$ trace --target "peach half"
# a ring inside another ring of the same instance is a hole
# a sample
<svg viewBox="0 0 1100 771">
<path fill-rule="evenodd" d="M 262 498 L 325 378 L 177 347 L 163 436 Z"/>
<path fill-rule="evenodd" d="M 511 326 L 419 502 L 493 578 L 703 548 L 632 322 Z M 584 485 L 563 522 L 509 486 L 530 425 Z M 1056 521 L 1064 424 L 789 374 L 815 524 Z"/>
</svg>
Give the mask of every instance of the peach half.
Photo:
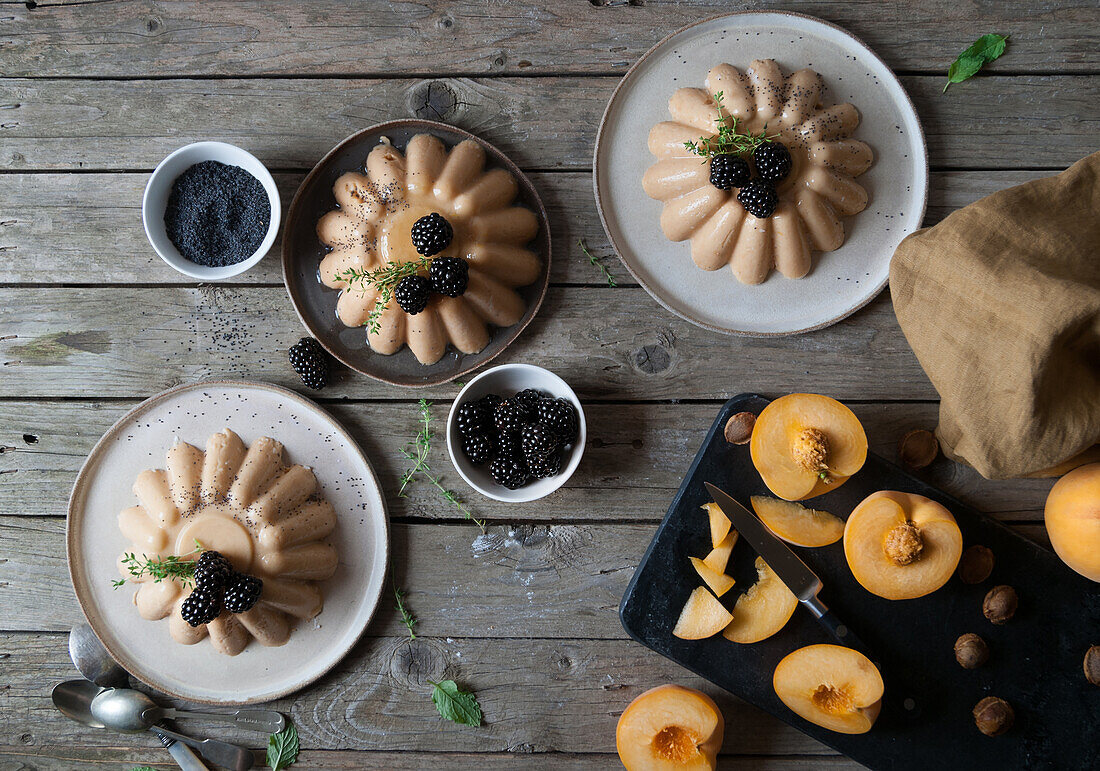
<svg viewBox="0 0 1100 771">
<path fill-rule="evenodd" d="M 779 662 L 773 674 L 773 687 L 780 700 L 803 719 L 834 732 L 849 734 L 864 734 L 871 729 L 880 712 L 884 686 L 881 675 L 872 662 L 859 652 L 842 646 L 827 644 L 815 644 L 795 650 Z"/>
<path fill-rule="evenodd" d="M 619 719 L 616 730 L 616 743 L 619 757 L 627 771 L 675 771 L 681 769 L 715 769 L 724 733 L 724 719 L 716 704 L 709 696 L 693 689 L 671 684 L 656 687 L 641 694 L 630 703 Z"/>
<path fill-rule="evenodd" d="M 772 493 L 783 499 L 793 501 L 815 497 L 838 487 L 863 467 L 867 453 L 867 439 L 862 425 L 851 410 L 836 400 L 816 394 L 791 394 L 775 400 L 765 407 L 757 417 L 750 443 L 750 451 L 753 464 Z"/>
<path fill-rule="evenodd" d="M 795 545 L 814 548 L 829 545 L 841 539 L 844 532 L 844 521 L 825 511 L 809 509 L 796 502 L 762 496 L 751 496 L 750 502 L 757 515 L 772 532 L 780 538 Z"/>
<path fill-rule="evenodd" d="M 848 517 L 844 532 L 844 549 L 848 564 L 856 580 L 871 593 L 889 600 L 913 599 L 924 596 L 942 587 L 955 571 L 961 557 L 963 541 L 961 533 L 952 514 L 942 505 L 920 495 L 893 491 L 879 491 L 865 498 Z"/>
<path fill-rule="evenodd" d="M 1049 492 L 1045 506 L 1045 524 L 1053 547 L 1060 558 L 1073 570 L 1093 581 L 1100 582 L 1100 463 L 1092 463 L 1077 468 L 1059 479 Z"/>
<path fill-rule="evenodd" d="M 732 618 L 723 631 L 723 636 L 733 642 L 745 644 L 758 642 L 772 636 L 785 626 L 798 604 L 797 598 L 761 558 L 757 557 L 755 564 L 759 579 L 748 590 L 739 597 L 734 607 Z"/>
</svg>

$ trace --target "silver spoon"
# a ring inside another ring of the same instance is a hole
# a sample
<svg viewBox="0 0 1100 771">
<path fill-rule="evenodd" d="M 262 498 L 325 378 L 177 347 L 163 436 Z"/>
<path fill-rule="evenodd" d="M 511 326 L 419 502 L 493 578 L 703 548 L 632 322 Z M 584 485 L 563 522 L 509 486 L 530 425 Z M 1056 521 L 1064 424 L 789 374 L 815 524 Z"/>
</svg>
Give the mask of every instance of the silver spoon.
<svg viewBox="0 0 1100 771">
<path fill-rule="evenodd" d="M 216 713 L 160 707 L 142 692 L 127 688 L 115 688 L 104 693 L 92 706 L 92 714 L 111 714 L 117 723 L 133 725 L 135 730 L 141 730 L 164 719 L 186 718 L 203 719 L 236 725 L 240 727 L 268 733 L 275 733 L 285 728 L 285 719 L 282 714 L 272 710 L 256 709 L 239 709 L 229 713 Z"/>
<path fill-rule="evenodd" d="M 109 709 L 98 713 L 94 706 L 97 697 L 112 691 L 85 680 L 71 680 L 55 685 L 52 694 L 53 702 L 63 713 L 75 720 L 97 728 L 109 728 L 127 732 L 152 731 L 158 736 L 167 736 L 198 750 L 207 760 L 235 771 L 246 771 L 253 766 L 255 759 L 250 751 L 232 744 L 210 739 L 198 740 L 158 726 L 151 726 L 143 721 L 139 725 L 136 721 L 116 722 L 119 718 Z"/>
</svg>

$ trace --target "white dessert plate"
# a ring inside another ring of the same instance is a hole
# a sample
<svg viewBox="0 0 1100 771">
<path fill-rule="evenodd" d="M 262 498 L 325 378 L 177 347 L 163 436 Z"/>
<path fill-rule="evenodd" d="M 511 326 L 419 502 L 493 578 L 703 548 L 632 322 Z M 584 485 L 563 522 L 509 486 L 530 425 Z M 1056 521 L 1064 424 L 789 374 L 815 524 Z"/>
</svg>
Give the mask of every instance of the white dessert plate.
<svg viewBox="0 0 1100 771">
<path fill-rule="evenodd" d="M 155 689 L 185 700 L 213 704 L 259 703 L 282 697 L 320 678 L 353 648 L 373 615 L 385 580 L 388 555 L 388 524 L 382 491 L 370 463 L 348 433 L 320 407 L 291 391 L 266 384 L 238 381 L 216 381 L 176 387 L 144 401 L 114 425 L 94 447 L 78 476 L 70 499 L 67 526 L 68 563 L 75 592 L 89 624 L 114 658 L 133 675 Z M 113 589 L 111 582 L 119 577 L 116 560 L 130 545 L 118 529 L 118 512 L 138 502 L 131 490 L 136 475 L 145 468 L 164 468 L 165 454 L 177 437 L 201 448 L 209 435 L 228 427 L 248 444 L 265 435 L 284 443 L 287 461 L 312 467 L 323 493 L 338 511 L 338 526 L 330 540 L 338 546 L 339 566 L 335 575 L 321 584 L 325 609 L 313 621 L 300 621 L 284 647 L 264 648 L 253 639 L 239 656 L 216 653 L 208 639 L 188 647 L 171 640 L 167 621 L 142 620 L 133 604 L 134 586 Z"/>
<path fill-rule="evenodd" d="M 594 183 L 597 205 L 607 236 L 628 270 L 661 305 L 690 322 L 721 333 L 760 337 L 796 334 L 828 326 L 859 310 L 886 286 L 890 259 L 898 243 L 922 223 L 928 186 L 927 156 L 923 132 L 910 99 L 890 69 L 871 49 L 843 29 L 809 16 L 782 12 L 743 12 L 712 18 L 681 29 L 654 46 L 628 72 L 614 92 L 601 122 L 594 155 Z M 851 102 L 861 113 L 861 124 L 853 136 L 871 146 L 876 161 L 857 181 L 870 193 L 867 210 L 843 220 L 847 239 L 836 252 L 814 252 L 814 266 L 808 276 L 792 281 L 774 271 L 764 283 L 755 286 L 741 285 L 728 268 L 708 273 L 692 263 L 689 242 L 671 243 L 658 225 L 663 203 L 648 197 L 641 187 L 643 173 L 654 161 L 646 143 L 651 126 L 669 118 L 668 99 L 678 87 L 703 87 L 708 70 L 724 61 L 744 71 L 754 59 L 773 58 L 787 74 L 810 67 L 823 76 L 825 103 Z"/>
</svg>

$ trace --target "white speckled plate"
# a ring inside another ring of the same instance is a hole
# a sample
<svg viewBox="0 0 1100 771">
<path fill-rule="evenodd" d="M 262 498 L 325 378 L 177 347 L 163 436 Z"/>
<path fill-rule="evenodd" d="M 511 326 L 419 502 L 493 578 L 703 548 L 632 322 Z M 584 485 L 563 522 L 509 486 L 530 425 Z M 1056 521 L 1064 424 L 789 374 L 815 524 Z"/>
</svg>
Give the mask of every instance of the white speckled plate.
<svg viewBox="0 0 1100 771">
<path fill-rule="evenodd" d="M 289 390 L 261 383 L 218 381 L 177 387 L 146 400 L 116 423 L 95 446 L 80 471 L 70 499 L 67 526 L 67 548 L 70 574 L 79 603 L 91 627 L 113 656 L 128 672 L 157 690 L 191 701 L 218 704 L 258 703 L 284 696 L 318 679 L 352 649 L 374 613 L 385 578 L 388 554 L 388 524 L 382 492 L 369 461 L 345 430 L 317 405 Z M 130 546 L 116 525 L 119 511 L 138 502 L 131 489 L 135 476 L 145 468 L 164 468 L 165 454 L 176 437 L 203 448 L 208 436 L 228 426 L 248 444 L 265 435 L 284 443 L 288 461 L 312 467 L 325 496 L 339 512 L 337 530 L 330 538 L 339 550 L 339 566 L 335 576 L 321 585 L 325 609 L 313 621 L 300 621 L 284 647 L 264 648 L 253 639 L 242 653 L 232 658 L 215 652 L 208 639 L 188 647 L 172 641 L 166 621 L 143 621 L 133 604 L 134 587 L 112 588 L 118 554 Z"/>
<path fill-rule="evenodd" d="M 729 334 L 763 337 L 794 334 L 818 329 L 843 319 L 873 299 L 887 284 L 890 257 L 902 239 L 922 224 L 929 177 L 924 137 L 912 103 L 893 73 L 865 44 L 840 28 L 812 17 L 782 12 L 743 12 L 705 20 L 672 34 L 647 52 L 624 77 L 611 98 L 600 125 L 594 157 L 594 182 L 597 205 L 608 237 L 629 271 L 657 301 L 674 313 L 702 327 Z M 872 146 L 876 163 L 857 180 L 869 191 L 870 203 L 864 212 L 843 220 L 847 236 L 842 248 L 830 253 L 814 252 L 814 267 L 807 277 L 793 281 L 774 272 L 762 285 L 741 285 L 728 268 L 706 273 L 691 262 L 689 242 L 671 243 L 659 229 L 661 203 L 646 196 L 641 184 L 643 173 L 655 160 L 647 148 L 647 136 L 654 123 L 668 119 L 667 99 L 681 86 L 702 87 L 708 70 L 723 61 L 743 70 L 756 58 L 774 58 L 787 74 L 807 66 L 823 75 L 826 103 L 849 101 L 857 107 L 863 119 L 854 136 Z"/>
</svg>

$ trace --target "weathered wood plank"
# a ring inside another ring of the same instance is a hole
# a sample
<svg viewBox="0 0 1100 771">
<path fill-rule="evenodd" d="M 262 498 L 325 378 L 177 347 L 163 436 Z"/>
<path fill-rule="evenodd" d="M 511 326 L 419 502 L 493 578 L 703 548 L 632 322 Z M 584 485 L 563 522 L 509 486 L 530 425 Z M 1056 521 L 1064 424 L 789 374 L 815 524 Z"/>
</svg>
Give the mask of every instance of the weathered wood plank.
<svg viewBox="0 0 1100 771">
<path fill-rule="evenodd" d="M 3 209 L 0 213 L 0 249 L 5 257 L 0 267 L 0 283 L 52 284 L 63 283 L 195 283 L 164 264 L 149 247 L 141 223 L 140 208 L 146 173 L 14 173 L 4 177 Z M 583 237 L 598 256 L 612 254 L 592 202 L 591 176 L 587 172 L 535 173 L 531 175 L 548 208 L 555 247 L 552 263 L 552 281 L 556 283 L 603 285 L 602 275 L 590 265 L 576 244 Z M 1035 171 L 997 171 L 993 172 L 940 172 L 933 174 L 926 225 L 934 224 L 952 211 L 990 193 L 1049 174 Z M 267 259 L 233 282 L 270 284 L 281 283 L 281 241 L 277 241 Z M 276 174 L 285 207 L 289 204 L 303 174 Z M 631 275 L 612 260 L 608 265 L 620 285 L 636 284 Z"/>
<path fill-rule="evenodd" d="M 655 524 L 628 525 L 614 524 L 515 525 L 492 527 L 485 535 L 469 524 L 394 524 L 390 545 L 395 574 L 419 623 L 416 632 L 431 637 L 545 638 L 626 639 L 617 617 L 618 605 L 635 568 L 655 532 Z M 82 618 L 70 585 L 65 560 L 64 519 L 0 515 L 0 542 L 4 543 L 4 561 L 0 562 L 0 631 L 66 631 Z M 372 636 L 400 636 L 404 631 L 388 590 L 367 633 Z M 1047 544 L 1043 526 L 1025 525 L 1022 533 Z M 707 525 L 700 515 L 700 532 Z"/>
<path fill-rule="evenodd" d="M 3 34 L 7 73 L 30 76 L 101 76 L 291 74 L 398 73 L 424 71 L 427 53 L 433 73 L 572 73 L 622 71 L 663 36 L 686 24 L 738 8 L 722 0 L 615 2 L 600 0 L 547 3 L 525 1 L 445 3 L 415 2 L 374 4 L 367 15 L 335 0 L 305 4 L 259 0 L 197 3 L 138 0 L 111 3 L 109 9 L 85 3 L 38 2 L 32 11 L 22 1 L 6 0 Z M 995 70 L 1063 72 L 1096 70 L 1096 6 L 1085 1 L 1038 5 L 1021 0 L 984 4 L 946 2 L 899 3 L 762 0 L 753 9 L 799 10 L 844 26 L 871 45 L 894 68 L 939 72 L 984 29 L 1012 32 L 1011 55 L 993 65 Z"/>
<path fill-rule="evenodd" d="M 816 755 L 833 754 L 822 745 L 633 642 L 622 640 L 524 640 L 405 638 L 365 638 L 338 666 L 310 689 L 271 705 L 293 717 L 304 746 L 338 750 L 439 751 L 481 753 L 614 753 L 614 726 L 625 705 L 642 691 L 660 683 L 676 682 L 703 690 L 715 698 L 726 719 L 725 751 L 739 754 Z M 4 720 L 0 722 L 0 748 L 13 747 L 26 754 L 43 745 L 53 752 L 119 747 L 123 739 L 112 732 L 89 730 L 65 718 L 51 706 L 48 684 L 76 676 L 68 655 L 65 634 L 0 634 L 0 655 L 4 656 Z M 431 703 L 427 680 L 452 678 L 476 691 L 487 723 L 479 729 L 442 722 Z M 257 735 L 212 726 L 218 737 L 258 746 Z M 134 737 L 134 743 L 147 748 L 154 742 Z"/>
<path fill-rule="evenodd" d="M 621 771 L 622 765 L 614 754 L 521 753 L 504 754 L 436 752 L 334 751 L 304 748 L 293 768 L 297 771 L 373 771 L 422 771 L 429 768 L 442 768 L 452 771 L 467 769 L 474 771 L 512 771 L 536 767 L 541 771 L 594 771 L 598 769 Z M 17 747 L 0 747 L 0 767 L 6 771 L 84 771 L 97 768 L 108 768 L 112 771 L 140 764 L 166 769 L 175 768 L 163 750 L 146 748 L 101 747 L 87 748 L 72 746 L 40 745 L 31 748 Z M 791 757 L 722 755 L 720 765 L 723 771 L 804 771 L 810 770 L 855 771 L 864 767 L 842 756 L 805 756 Z M 262 762 L 262 753 L 257 752 L 258 762 Z"/>
<path fill-rule="evenodd" d="M 0 81 L 0 105 L 6 107 L 0 129 L 0 170 L 149 169 L 178 146 L 200 139 L 218 139 L 242 145 L 274 169 L 307 170 L 343 137 L 379 121 L 411 116 L 428 117 L 461 126 L 493 142 L 526 169 L 585 169 L 590 166 L 596 125 L 618 80 L 612 77 L 513 78 L 484 79 L 311 79 L 111 81 L 9 79 Z M 914 100 L 928 140 L 931 165 L 937 168 L 1062 168 L 1093 151 L 1100 128 L 1100 75 L 985 77 L 969 87 L 965 98 L 941 94 L 943 77 L 907 76 L 901 79 Z M 446 106 L 426 101 L 430 85 L 435 101 L 445 95 Z M 553 105 L 569 103 L 568 121 Z"/>
<path fill-rule="evenodd" d="M 512 506 L 477 496 L 452 470 L 441 440 L 437 440 L 431 456 L 434 467 L 444 473 L 444 481 L 463 494 L 477 512 L 491 521 L 507 523 L 526 521 L 572 523 L 608 521 L 654 523 L 661 519 L 717 410 L 718 404 L 587 404 L 589 441 L 583 462 L 565 488 L 531 506 Z M 0 513 L 16 516 L 64 516 L 71 485 L 87 453 L 111 424 L 133 406 L 134 402 L 12 402 L 0 402 Z M 462 517 L 428 486 L 413 484 L 406 499 L 395 496 L 401 475 L 408 463 L 398 452 L 417 430 L 413 404 L 331 404 L 326 405 L 367 451 L 384 486 L 391 516 L 439 519 Z M 977 473 L 942 457 L 918 475 L 972 506 L 1006 521 L 1039 520 L 1050 480 L 983 480 Z M 899 438 L 912 428 L 935 426 L 937 407 L 932 403 L 899 403 L 852 404 L 866 429 L 872 450 L 893 462 Z M 450 406 L 441 399 L 433 411 L 441 420 Z"/>
</svg>

